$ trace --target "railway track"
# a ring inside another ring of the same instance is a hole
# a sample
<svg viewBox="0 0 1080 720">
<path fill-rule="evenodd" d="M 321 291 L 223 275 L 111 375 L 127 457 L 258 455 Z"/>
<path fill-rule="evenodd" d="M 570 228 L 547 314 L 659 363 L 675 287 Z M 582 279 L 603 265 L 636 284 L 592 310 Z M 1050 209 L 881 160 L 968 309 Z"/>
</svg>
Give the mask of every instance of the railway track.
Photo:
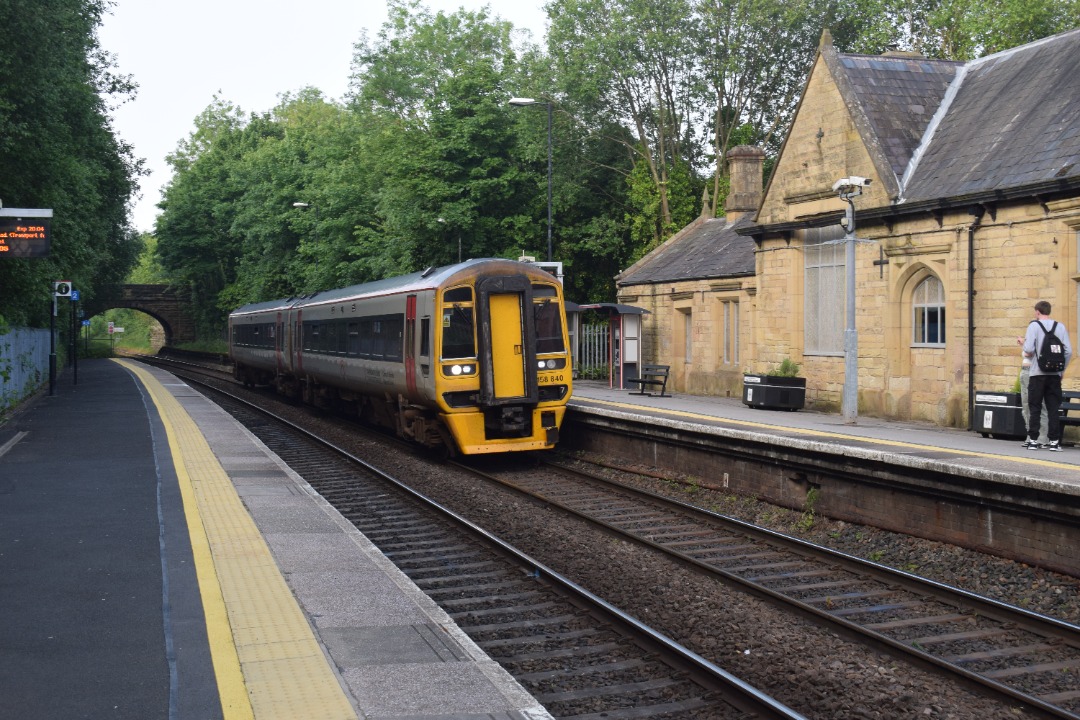
<svg viewBox="0 0 1080 720">
<path fill-rule="evenodd" d="M 596 483 L 607 480 L 595 476 L 555 477 L 546 469 L 540 472 L 498 471 L 502 484 L 533 493 L 546 506 L 561 508 L 651 548 L 673 553 L 679 561 L 839 629 L 846 636 L 936 669 L 942 675 L 955 675 L 999 696 L 1009 707 L 1024 706 L 1033 716 L 1075 718 L 1080 705 L 1077 627 L 846 555 L 829 551 L 744 523 L 646 494 L 629 499 L 626 488 L 609 485 L 598 491 Z M 467 563 L 458 559 L 429 561 L 409 540 L 404 547 L 386 546 L 385 551 L 403 569 L 416 559 L 416 581 L 454 615 L 462 612 L 464 628 L 474 607 L 468 594 L 454 598 L 455 588 L 426 587 L 427 577 L 431 562 L 449 567 Z M 522 682 L 540 697 L 549 692 L 543 684 L 563 670 L 540 668 L 522 672 Z M 480 610 L 502 616 L 501 608 L 480 606 Z M 510 622 L 530 623 L 527 617 Z"/>
<path fill-rule="evenodd" d="M 706 720 L 736 718 L 800 718 L 804 717 L 626 614 L 447 509 L 419 495 L 384 472 L 235 397 L 208 386 L 221 406 L 240 420 L 385 553 L 415 583 L 434 599 L 479 646 L 500 663 L 556 717 L 588 720 L 631 718 L 681 718 Z"/>
<path fill-rule="evenodd" d="M 1049 717 L 1080 718 L 1080 627 L 764 529 L 568 467 L 550 465 L 538 471 L 496 470 L 482 473 L 488 478 L 631 540 L 652 547 L 759 596 L 780 603 L 881 648 L 975 684 Z"/>
</svg>

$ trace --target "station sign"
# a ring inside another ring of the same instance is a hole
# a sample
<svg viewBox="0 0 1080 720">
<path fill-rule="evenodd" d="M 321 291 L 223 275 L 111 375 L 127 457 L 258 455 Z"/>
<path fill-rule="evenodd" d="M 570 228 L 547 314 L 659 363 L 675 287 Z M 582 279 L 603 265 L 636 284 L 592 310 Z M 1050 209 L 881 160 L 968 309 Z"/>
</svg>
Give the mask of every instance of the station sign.
<svg viewBox="0 0 1080 720">
<path fill-rule="evenodd" d="M 45 257 L 49 255 L 51 243 L 51 222 L 53 211 L 48 209 L 0 208 L 0 259 L 7 257 Z"/>
</svg>

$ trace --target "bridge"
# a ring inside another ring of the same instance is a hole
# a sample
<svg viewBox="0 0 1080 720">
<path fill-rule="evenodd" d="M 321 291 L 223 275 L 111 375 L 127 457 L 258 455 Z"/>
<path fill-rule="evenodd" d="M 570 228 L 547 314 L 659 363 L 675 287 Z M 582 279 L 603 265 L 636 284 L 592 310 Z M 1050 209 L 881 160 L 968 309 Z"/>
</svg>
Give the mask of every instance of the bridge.
<svg viewBox="0 0 1080 720">
<path fill-rule="evenodd" d="M 110 303 L 109 308 L 124 308 L 137 310 L 146 313 L 158 321 L 164 330 L 166 346 L 196 341 L 196 329 L 194 320 L 188 311 L 189 301 L 178 295 L 176 290 L 167 285 L 145 284 L 130 284 L 122 286 L 122 300 Z"/>
</svg>

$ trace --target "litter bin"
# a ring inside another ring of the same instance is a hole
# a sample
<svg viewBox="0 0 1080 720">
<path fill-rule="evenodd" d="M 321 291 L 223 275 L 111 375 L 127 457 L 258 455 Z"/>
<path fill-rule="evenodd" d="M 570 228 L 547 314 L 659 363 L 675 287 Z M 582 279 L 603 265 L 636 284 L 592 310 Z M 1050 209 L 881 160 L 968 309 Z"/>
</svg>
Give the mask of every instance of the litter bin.
<svg viewBox="0 0 1080 720">
<path fill-rule="evenodd" d="M 974 411 L 974 430 L 985 437 L 1018 438 L 1026 435 L 1026 427 L 1024 422 L 1020 394 L 1009 392 L 977 392 L 975 396 Z"/>
</svg>

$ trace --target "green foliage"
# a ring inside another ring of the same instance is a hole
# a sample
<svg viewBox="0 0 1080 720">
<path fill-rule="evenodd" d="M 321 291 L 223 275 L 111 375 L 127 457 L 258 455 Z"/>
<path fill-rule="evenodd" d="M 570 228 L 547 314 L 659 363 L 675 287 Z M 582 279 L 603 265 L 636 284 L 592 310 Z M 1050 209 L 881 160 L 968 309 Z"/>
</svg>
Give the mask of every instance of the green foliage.
<svg viewBox="0 0 1080 720">
<path fill-rule="evenodd" d="M 798 377 L 800 372 L 800 365 L 789 358 L 783 358 L 785 359 L 768 374 L 781 377 Z"/>
<path fill-rule="evenodd" d="M 329 101 L 313 88 L 286 94 L 272 111 L 251 115 L 216 97 L 169 159 L 173 170 L 156 230 L 158 268 L 144 258 L 137 277 L 164 278 L 191 293 L 202 338 L 219 338 L 227 312 L 244 304 L 387 277 L 466 257 L 546 255 L 550 131 L 553 258 L 564 263 L 567 297 L 581 302 L 614 300 L 614 276 L 700 215 L 703 195 L 718 209 L 729 191 L 724 158 L 738 144 L 760 145 L 767 151 L 766 179 L 826 27 L 840 51 L 878 53 L 893 44 L 957 58 L 1029 40 L 1075 21 L 1077 1 L 989 4 L 984 0 L 861 0 L 554 0 L 546 7 L 551 23 L 545 49 L 517 42 L 511 25 L 483 11 L 431 12 L 417 0 L 389 0 L 387 21 L 371 39 L 364 34 L 355 49 L 349 93 L 344 103 Z M 534 97 L 533 107 L 509 107 L 510 96 Z"/>
<path fill-rule="evenodd" d="M 140 238 L 142 250 L 133 269 L 125 280 L 126 284 L 167 284 L 169 278 L 158 259 L 156 250 L 157 246 L 157 240 L 155 236 L 149 233 L 141 233 Z"/>
<path fill-rule="evenodd" d="M 88 304 L 115 291 L 135 261 L 141 245 L 127 222 L 127 209 L 142 167 L 127 145 L 114 135 L 107 115 L 108 105 L 122 102 L 135 91 L 130 79 L 114 75 L 111 58 L 97 45 L 96 30 L 108 4 L 102 0 L 8 0 L 0 5 L 0 23 L 6 39 L 0 49 L 0 195 L 5 207 L 51 208 L 53 212 L 51 253 L 47 259 L 0 259 L 0 307 L 6 320 L 16 325 L 48 325 L 52 280 L 71 280 Z"/>
</svg>

